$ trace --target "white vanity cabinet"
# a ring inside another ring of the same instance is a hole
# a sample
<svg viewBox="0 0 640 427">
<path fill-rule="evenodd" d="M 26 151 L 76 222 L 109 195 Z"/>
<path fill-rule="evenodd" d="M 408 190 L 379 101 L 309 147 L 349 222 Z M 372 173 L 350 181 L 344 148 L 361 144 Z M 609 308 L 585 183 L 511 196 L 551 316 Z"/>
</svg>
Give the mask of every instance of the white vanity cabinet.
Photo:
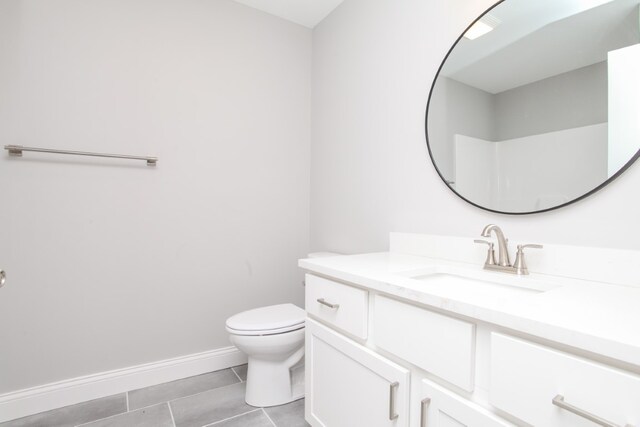
<svg viewBox="0 0 640 427">
<path fill-rule="evenodd" d="M 405 297 L 398 297 L 374 288 L 307 274 L 306 383 L 306 419 L 314 427 L 531 427 L 587 427 L 600 425 L 614 427 L 640 427 L 640 375 L 613 361 L 612 365 L 586 358 L 583 353 L 559 344 L 560 349 L 541 344 L 539 338 L 515 329 L 508 329 L 468 316 L 460 316 L 441 308 L 435 309 Z"/>
<path fill-rule="evenodd" d="M 409 427 L 409 371 L 312 320 L 308 320 L 306 326 L 305 359 L 306 379 L 306 419 L 313 427 Z"/>
</svg>

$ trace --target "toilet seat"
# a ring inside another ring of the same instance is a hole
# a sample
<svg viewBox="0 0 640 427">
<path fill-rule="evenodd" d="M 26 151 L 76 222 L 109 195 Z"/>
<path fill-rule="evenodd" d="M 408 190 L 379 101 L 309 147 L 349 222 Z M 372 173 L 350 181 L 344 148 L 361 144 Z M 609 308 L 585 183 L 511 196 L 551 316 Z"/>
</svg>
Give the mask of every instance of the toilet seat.
<svg viewBox="0 0 640 427">
<path fill-rule="evenodd" d="M 305 311 L 298 307 L 292 304 L 279 304 L 246 311 L 235 315 L 226 320 L 226 328 L 229 333 L 236 335 L 255 336 L 280 334 L 297 330 L 304 327 L 305 315 Z"/>
<path fill-rule="evenodd" d="M 253 330 L 249 331 L 245 330 L 238 330 L 227 327 L 226 329 L 229 333 L 234 335 L 251 336 L 256 336 L 273 335 L 280 334 L 293 331 L 304 328 L 304 323 L 302 324 L 289 327 L 270 330 L 266 330 L 258 331 Z"/>
</svg>

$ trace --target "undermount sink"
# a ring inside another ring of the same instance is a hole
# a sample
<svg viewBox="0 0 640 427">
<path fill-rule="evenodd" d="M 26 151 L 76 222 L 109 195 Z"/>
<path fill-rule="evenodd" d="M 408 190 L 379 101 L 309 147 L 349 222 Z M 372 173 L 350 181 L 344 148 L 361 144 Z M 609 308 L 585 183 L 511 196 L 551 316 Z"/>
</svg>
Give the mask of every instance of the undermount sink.
<svg viewBox="0 0 640 427">
<path fill-rule="evenodd" d="M 474 295 L 505 297 L 518 295 L 522 296 L 540 294 L 559 287 L 559 285 L 550 283 L 527 277 L 511 275 L 504 275 L 500 273 L 473 270 L 437 268 L 430 271 L 419 271 L 404 273 L 402 275 L 411 279 L 423 282 L 432 286 L 446 290 L 453 297 L 458 294 L 467 297 Z"/>
</svg>

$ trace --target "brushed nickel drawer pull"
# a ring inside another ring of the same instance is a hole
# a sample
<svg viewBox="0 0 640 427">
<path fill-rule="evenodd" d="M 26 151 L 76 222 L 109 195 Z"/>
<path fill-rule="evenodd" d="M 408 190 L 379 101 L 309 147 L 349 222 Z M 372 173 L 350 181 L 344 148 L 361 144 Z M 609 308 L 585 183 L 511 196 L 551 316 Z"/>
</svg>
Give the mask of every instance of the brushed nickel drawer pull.
<svg viewBox="0 0 640 427">
<path fill-rule="evenodd" d="M 6 273 L 2 270 L 0 268 L 0 288 L 1 288 L 5 285 L 6 281 Z"/>
<path fill-rule="evenodd" d="M 601 426 L 606 427 L 620 427 L 619 425 L 615 424 L 597 416 L 575 406 L 565 402 L 564 396 L 560 395 L 556 395 L 552 400 L 552 404 L 568 411 Z M 634 427 L 628 424 L 624 427 Z"/>
<path fill-rule="evenodd" d="M 326 301 L 325 300 L 324 298 L 321 298 L 317 299 L 317 302 L 330 308 L 335 309 L 337 309 L 341 306 L 338 304 L 333 304 Z"/>
<path fill-rule="evenodd" d="M 420 427 L 427 427 L 426 420 L 427 422 L 427 410 L 431 400 L 430 398 L 426 398 L 421 401 Z"/>
<path fill-rule="evenodd" d="M 399 382 L 394 382 L 390 384 L 389 393 L 390 394 L 389 401 L 389 420 L 393 421 L 394 420 L 398 418 L 399 416 L 396 412 L 396 398 L 397 390 L 399 386 Z"/>
</svg>

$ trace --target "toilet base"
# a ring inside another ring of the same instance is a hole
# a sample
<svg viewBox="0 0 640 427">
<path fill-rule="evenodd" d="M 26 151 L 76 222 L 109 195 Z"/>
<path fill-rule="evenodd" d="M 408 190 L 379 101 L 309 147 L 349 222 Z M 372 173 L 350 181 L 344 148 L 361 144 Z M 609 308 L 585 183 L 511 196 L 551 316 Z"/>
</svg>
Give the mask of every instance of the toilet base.
<svg viewBox="0 0 640 427">
<path fill-rule="evenodd" d="M 300 399 L 304 397 L 304 363 L 302 362 L 297 364 L 290 369 L 280 363 L 256 359 L 249 357 L 247 374 L 247 378 L 245 400 L 248 405 L 256 407 L 266 407 L 282 405 Z"/>
</svg>

